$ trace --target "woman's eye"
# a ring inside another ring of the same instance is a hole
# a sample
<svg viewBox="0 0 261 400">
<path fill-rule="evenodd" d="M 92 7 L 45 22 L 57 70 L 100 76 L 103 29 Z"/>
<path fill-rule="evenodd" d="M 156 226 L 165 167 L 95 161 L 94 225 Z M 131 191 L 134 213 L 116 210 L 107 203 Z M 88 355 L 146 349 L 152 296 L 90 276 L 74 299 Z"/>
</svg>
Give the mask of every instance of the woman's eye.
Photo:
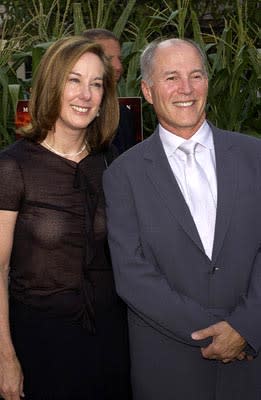
<svg viewBox="0 0 261 400">
<path fill-rule="evenodd" d="M 79 79 L 77 78 L 69 78 L 69 82 L 75 83 L 79 83 Z"/>
<path fill-rule="evenodd" d="M 89 86 L 96 88 L 102 88 L 103 87 L 102 83 L 98 82 L 94 82 Z"/>
</svg>

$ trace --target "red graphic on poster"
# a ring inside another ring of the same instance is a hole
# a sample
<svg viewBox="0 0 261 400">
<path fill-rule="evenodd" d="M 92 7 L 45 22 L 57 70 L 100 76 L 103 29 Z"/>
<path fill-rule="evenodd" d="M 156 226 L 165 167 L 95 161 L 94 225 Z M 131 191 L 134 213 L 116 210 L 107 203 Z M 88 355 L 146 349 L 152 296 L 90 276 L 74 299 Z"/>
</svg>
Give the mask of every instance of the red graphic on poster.
<svg viewBox="0 0 261 400">
<path fill-rule="evenodd" d="M 16 133 L 16 137 L 19 138 L 19 131 L 21 131 L 21 129 L 26 127 L 31 121 L 31 117 L 29 113 L 28 106 L 28 100 L 19 100 L 17 105 L 16 112 L 15 121 Z"/>
</svg>

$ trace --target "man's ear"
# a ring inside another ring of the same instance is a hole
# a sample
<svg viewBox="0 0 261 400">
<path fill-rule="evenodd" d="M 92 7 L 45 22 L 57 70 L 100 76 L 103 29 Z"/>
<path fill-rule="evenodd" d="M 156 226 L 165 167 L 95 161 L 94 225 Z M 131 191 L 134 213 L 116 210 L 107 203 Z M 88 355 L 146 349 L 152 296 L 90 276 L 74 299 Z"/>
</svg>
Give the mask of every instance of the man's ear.
<svg viewBox="0 0 261 400">
<path fill-rule="evenodd" d="M 151 88 L 146 81 L 142 80 L 141 83 L 141 88 L 144 96 L 148 103 L 153 104 L 151 92 Z"/>
</svg>

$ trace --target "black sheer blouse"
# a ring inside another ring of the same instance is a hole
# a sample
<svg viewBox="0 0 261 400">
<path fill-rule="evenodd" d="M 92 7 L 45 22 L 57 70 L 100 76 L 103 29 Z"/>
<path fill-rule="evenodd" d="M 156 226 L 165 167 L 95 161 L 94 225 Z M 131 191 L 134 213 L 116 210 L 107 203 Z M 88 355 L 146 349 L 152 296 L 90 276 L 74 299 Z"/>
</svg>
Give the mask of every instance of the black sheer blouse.
<svg viewBox="0 0 261 400">
<path fill-rule="evenodd" d="M 116 295 L 106 239 L 105 204 L 102 188 L 102 175 L 105 168 L 104 153 L 90 154 L 78 163 L 68 160 L 53 153 L 41 146 L 25 139 L 21 139 L 0 153 L 0 209 L 18 211 L 18 215 L 10 264 L 10 296 L 19 301 L 46 311 L 55 316 L 60 315 L 82 321 L 93 333 L 95 329 L 94 317 L 96 312 L 103 312 L 119 301 Z"/>
</svg>

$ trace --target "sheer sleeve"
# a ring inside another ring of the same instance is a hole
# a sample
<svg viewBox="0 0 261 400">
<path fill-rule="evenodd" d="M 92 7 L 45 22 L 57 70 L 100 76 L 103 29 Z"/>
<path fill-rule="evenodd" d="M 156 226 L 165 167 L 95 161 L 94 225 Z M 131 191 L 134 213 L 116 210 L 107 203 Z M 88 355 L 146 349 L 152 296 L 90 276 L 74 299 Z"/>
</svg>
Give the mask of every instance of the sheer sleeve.
<svg viewBox="0 0 261 400">
<path fill-rule="evenodd" d="M 20 207 L 21 200 L 23 196 L 24 190 L 24 186 L 21 171 L 16 161 L 11 157 L 4 153 L 0 154 L 0 209 L 5 210 L 17 211 Z"/>
</svg>

